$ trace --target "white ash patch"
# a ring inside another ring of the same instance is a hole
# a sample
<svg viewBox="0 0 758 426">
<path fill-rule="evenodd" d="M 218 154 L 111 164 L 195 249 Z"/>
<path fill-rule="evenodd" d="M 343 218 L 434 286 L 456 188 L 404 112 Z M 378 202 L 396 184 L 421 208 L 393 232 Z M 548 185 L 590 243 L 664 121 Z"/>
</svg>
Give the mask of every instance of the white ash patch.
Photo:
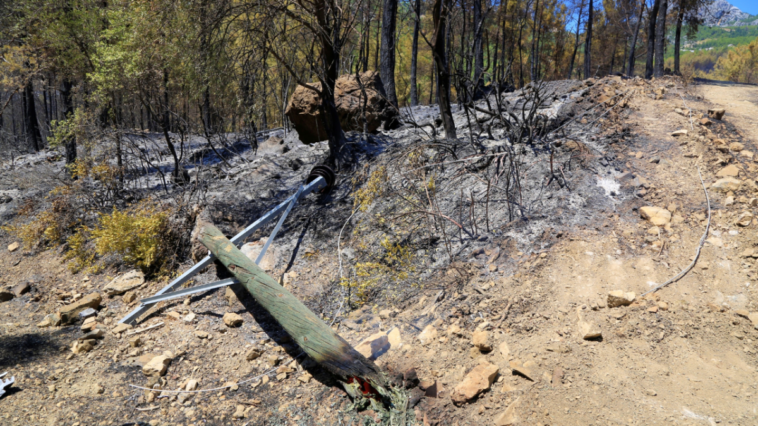
<svg viewBox="0 0 758 426">
<path fill-rule="evenodd" d="M 614 197 L 618 195 L 620 191 L 620 183 L 613 177 L 597 177 L 597 185 L 603 189 L 608 197 Z"/>
</svg>

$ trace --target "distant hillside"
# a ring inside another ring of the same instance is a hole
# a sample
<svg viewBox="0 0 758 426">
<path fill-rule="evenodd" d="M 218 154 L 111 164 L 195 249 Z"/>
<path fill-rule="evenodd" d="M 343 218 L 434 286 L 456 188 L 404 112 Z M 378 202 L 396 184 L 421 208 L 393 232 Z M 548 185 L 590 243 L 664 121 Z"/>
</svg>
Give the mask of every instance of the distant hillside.
<svg viewBox="0 0 758 426">
<path fill-rule="evenodd" d="M 683 51 L 688 51 L 692 52 L 700 50 L 709 50 L 725 48 L 747 44 L 758 38 L 758 25 L 751 25 L 749 26 L 715 27 L 701 27 L 694 38 L 684 40 L 683 47 Z"/>
<path fill-rule="evenodd" d="M 758 25 L 758 16 L 753 16 L 740 10 L 740 9 L 725 0 L 717 0 L 707 8 L 701 12 L 701 16 L 705 21 L 706 26 L 728 27 L 729 26 L 743 26 Z"/>
</svg>

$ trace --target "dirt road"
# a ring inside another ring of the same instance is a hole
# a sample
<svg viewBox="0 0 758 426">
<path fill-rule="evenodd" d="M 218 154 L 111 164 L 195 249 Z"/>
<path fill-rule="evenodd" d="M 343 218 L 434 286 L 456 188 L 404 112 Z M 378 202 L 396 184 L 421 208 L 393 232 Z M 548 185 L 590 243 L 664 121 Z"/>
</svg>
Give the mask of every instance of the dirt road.
<svg viewBox="0 0 758 426">
<path fill-rule="evenodd" d="M 720 108 L 725 108 L 728 112 L 728 119 L 734 123 L 737 128 L 743 131 L 746 136 L 750 138 L 753 143 L 758 143 L 758 86 L 753 85 L 705 80 L 697 83 L 695 90 L 701 94 L 707 101 Z"/>
</svg>

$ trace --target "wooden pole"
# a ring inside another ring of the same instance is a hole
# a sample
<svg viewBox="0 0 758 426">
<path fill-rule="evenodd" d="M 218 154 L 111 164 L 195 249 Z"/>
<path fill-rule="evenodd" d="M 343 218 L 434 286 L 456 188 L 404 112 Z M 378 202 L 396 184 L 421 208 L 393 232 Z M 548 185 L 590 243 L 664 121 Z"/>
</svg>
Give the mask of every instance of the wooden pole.
<svg viewBox="0 0 758 426">
<path fill-rule="evenodd" d="M 262 307 L 272 315 L 307 355 L 331 372 L 347 381 L 356 378 L 366 381 L 377 387 L 385 387 L 385 381 L 378 368 L 374 363 L 359 353 L 355 349 L 293 295 L 281 286 L 261 269 L 231 242 L 211 223 L 198 219 L 200 222 L 193 237 L 207 248 L 240 282 Z"/>
</svg>

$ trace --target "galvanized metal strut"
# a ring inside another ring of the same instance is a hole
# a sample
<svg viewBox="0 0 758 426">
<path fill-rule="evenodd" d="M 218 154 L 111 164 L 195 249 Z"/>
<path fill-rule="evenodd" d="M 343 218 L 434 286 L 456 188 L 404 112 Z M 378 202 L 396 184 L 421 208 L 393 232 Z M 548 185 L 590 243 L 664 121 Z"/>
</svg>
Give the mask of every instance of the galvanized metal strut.
<svg viewBox="0 0 758 426">
<path fill-rule="evenodd" d="M 336 178 L 334 172 L 326 166 L 317 166 L 311 170 L 305 185 L 301 185 L 295 194 L 290 197 L 233 237 L 230 241 L 239 247 L 248 236 L 281 214 L 280 218 L 256 260 L 256 266 L 262 260 L 268 248 L 276 236 L 286 218 L 298 200 L 313 192 L 326 193 L 333 187 Z M 119 321 L 120 323 L 133 324 L 156 303 L 239 283 L 235 278 L 230 278 L 181 290 L 171 291 L 188 281 L 206 267 L 214 260 L 214 256 L 210 253 L 180 276 L 159 291 L 153 296 L 140 301 L 140 305 Z"/>
</svg>

